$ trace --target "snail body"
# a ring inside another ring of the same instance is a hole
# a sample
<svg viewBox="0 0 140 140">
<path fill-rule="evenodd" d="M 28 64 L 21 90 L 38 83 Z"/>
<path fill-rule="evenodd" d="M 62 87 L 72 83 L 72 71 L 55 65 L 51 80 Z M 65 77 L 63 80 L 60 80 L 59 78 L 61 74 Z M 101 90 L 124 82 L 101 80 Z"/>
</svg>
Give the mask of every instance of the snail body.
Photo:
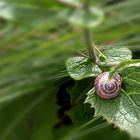
<svg viewBox="0 0 140 140">
<path fill-rule="evenodd" d="M 104 99 L 112 99 L 116 97 L 120 94 L 121 89 L 121 85 L 122 81 L 121 76 L 118 74 L 117 74 L 111 79 L 109 79 L 109 72 L 104 72 L 100 74 L 100 76 L 99 74 L 95 80 L 94 87 L 95 85 L 95 90 L 97 95 Z"/>
</svg>

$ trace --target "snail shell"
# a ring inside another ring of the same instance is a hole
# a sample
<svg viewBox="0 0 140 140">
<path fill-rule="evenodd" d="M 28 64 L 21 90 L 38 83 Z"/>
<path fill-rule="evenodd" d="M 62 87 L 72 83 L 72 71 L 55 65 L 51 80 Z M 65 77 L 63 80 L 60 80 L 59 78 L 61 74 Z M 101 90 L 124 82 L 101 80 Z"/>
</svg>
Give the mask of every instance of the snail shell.
<svg viewBox="0 0 140 140">
<path fill-rule="evenodd" d="M 109 72 L 105 72 L 101 73 L 95 80 L 95 83 L 94 83 L 96 94 L 104 99 L 110 99 L 114 98 L 119 95 L 121 90 L 121 86 L 122 80 L 120 75 L 118 74 L 117 74 L 111 79 L 109 79 Z"/>
</svg>

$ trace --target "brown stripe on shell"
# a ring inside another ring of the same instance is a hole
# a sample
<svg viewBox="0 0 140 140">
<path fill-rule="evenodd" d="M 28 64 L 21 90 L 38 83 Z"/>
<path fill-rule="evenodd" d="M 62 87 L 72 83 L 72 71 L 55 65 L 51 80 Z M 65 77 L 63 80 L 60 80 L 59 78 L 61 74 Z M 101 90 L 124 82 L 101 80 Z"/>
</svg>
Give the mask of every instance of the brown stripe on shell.
<svg viewBox="0 0 140 140">
<path fill-rule="evenodd" d="M 111 79 L 107 78 L 109 77 L 109 72 L 104 72 L 100 74 L 95 80 L 94 87 L 95 85 L 95 90 L 97 95 L 104 99 L 111 99 L 117 97 L 120 93 L 121 86 L 122 80 L 119 74 L 117 74 Z M 106 87 L 110 85 L 109 84 L 110 84 L 112 83 L 112 87 L 114 84 L 114 88 L 111 87 L 111 85 L 110 87 Z M 112 90 L 109 90 L 110 89 Z"/>
</svg>

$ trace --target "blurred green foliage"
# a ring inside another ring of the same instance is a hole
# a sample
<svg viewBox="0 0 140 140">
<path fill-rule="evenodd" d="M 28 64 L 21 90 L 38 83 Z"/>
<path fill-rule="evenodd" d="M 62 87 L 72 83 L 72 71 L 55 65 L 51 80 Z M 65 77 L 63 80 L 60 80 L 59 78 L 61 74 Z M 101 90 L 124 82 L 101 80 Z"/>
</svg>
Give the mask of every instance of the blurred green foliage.
<svg viewBox="0 0 140 140">
<path fill-rule="evenodd" d="M 60 86 L 70 80 L 66 71 L 64 63 L 65 59 L 73 55 L 80 49 L 84 49 L 85 44 L 83 38 L 82 29 L 71 25 L 65 20 L 60 19 L 58 15 L 65 8 L 69 8 L 68 4 L 66 5 L 56 0 L 19 0 L 0 0 L 0 78 L 0 136 L 0 140 L 38 140 L 63 139 L 67 140 L 74 136 L 75 136 L 75 130 L 79 128 L 82 124 L 80 120 L 83 115 L 82 122 L 87 123 L 92 117 L 84 117 L 85 113 L 85 105 L 81 102 L 78 103 L 80 110 L 76 111 L 75 107 L 68 110 L 64 113 L 69 115 L 72 119 L 73 124 L 67 126 L 64 122 L 60 127 L 55 127 L 62 118 L 58 117 L 58 112 L 60 107 L 57 103 L 57 96 Z M 94 37 L 94 42 L 97 44 L 108 42 L 113 42 L 114 45 L 127 45 L 133 52 L 135 58 L 139 58 L 140 46 L 139 48 L 140 40 L 140 30 L 139 26 L 140 22 L 140 8 L 139 10 L 140 0 L 121 0 L 117 1 L 113 0 L 93 0 L 90 5 L 101 9 L 105 16 L 104 21 L 97 27 L 92 29 Z M 107 139 L 128 139 L 128 136 L 119 130 L 112 127 L 114 126 L 110 126 L 102 119 L 97 119 L 96 121 L 83 128 L 82 132 L 77 130 L 78 139 L 83 140 L 87 139 L 89 140 L 94 138 L 98 140 L 103 140 L 105 135 Z M 72 89 L 75 94 L 80 89 Z M 80 118 L 78 118 L 78 114 L 80 114 Z M 72 94 L 71 96 L 76 96 Z"/>
</svg>

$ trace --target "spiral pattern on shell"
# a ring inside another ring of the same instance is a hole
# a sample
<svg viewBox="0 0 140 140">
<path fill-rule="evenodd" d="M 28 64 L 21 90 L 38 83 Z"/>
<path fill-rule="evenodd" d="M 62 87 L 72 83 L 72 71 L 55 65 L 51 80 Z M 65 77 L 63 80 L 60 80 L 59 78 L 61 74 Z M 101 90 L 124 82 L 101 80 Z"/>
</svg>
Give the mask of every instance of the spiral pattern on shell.
<svg viewBox="0 0 140 140">
<path fill-rule="evenodd" d="M 95 80 L 95 83 L 94 83 L 96 94 L 104 99 L 110 99 L 114 98 L 119 95 L 121 90 L 121 86 L 122 80 L 120 75 L 118 74 L 117 74 L 111 79 L 109 79 L 109 72 L 105 72 L 101 73 Z"/>
</svg>

